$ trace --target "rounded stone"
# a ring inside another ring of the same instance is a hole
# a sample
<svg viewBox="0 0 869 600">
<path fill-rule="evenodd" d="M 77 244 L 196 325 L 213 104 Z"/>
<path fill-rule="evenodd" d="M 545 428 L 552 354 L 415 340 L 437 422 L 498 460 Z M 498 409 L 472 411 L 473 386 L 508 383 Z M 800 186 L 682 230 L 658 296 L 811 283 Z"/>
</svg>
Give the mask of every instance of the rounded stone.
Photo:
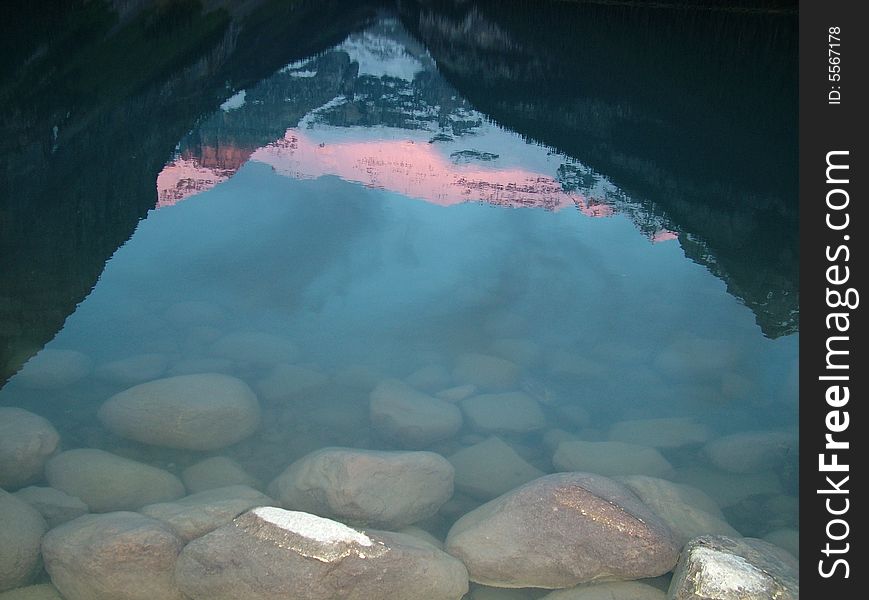
<svg viewBox="0 0 869 600">
<path fill-rule="evenodd" d="M 48 524 L 50 529 L 88 513 L 90 508 L 78 498 L 51 487 L 42 487 L 30 486 L 15 492 L 15 496 L 23 500 L 32 506 L 41 514 Z"/>
<path fill-rule="evenodd" d="M 115 395 L 105 402 L 98 412 L 99 419 L 108 429 L 122 437 L 157 446 L 195 450 L 213 450 L 237 443 L 252 434 L 258 427 L 260 420 L 260 410 L 256 396 L 246 383 L 228 375 L 209 373 L 171 377 L 140 384 Z"/>
<path fill-rule="evenodd" d="M 538 402 L 524 392 L 507 392 L 509 393 L 487 394 L 473 396 L 461 401 L 462 410 L 472 428 L 485 433 L 510 434 L 517 434 L 528 433 L 545 428 L 545 417 Z"/>
<path fill-rule="evenodd" d="M 231 458 L 223 456 L 215 456 L 200 461 L 183 470 L 181 476 L 183 482 L 189 493 L 193 494 L 210 489 L 236 485 L 243 485 L 258 489 L 261 487 L 261 483 L 255 478 L 244 470 L 242 466 Z"/>
<path fill-rule="evenodd" d="M 328 377 L 320 371 L 297 365 L 282 363 L 275 366 L 265 378 L 256 383 L 256 389 L 261 398 L 267 401 L 285 400 L 324 385 L 328 382 Z"/>
<path fill-rule="evenodd" d="M 368 526 L 397 529 L 434 515 L 453 494 L 454 469 L 450 463 L 440 455 L 430 452 L 379 451 L 342 448 L 326 448 L 314 452 L 296 461 L 272 482 L 268 490 L 285 508 L 307 512 Z"/>
<path fill-rule="evenodd" d="M 0 488 L 15 489 L 39 479 L 42 474 L 45 462 L 57 448 L 60 437 L 53 425 L 42 417 L 23 409 L 12 407 L 0 407 Z"/>
<path fill-rule="evenodd" d="M 114 383 L 127 385 L 136 384 L 156 379 L 164 375 L 169 364 L 169 360 L 165 354 L 157 353 L 146 353 L 112 361 L 99 365 L 95 370 L 95 375 L 101 379 Z"/>
<path fill-rule="evenodd" d="M 774 431 L 755 431 L 738 433 L 711 440 L 704 448 L 704 452 L 712 464 L 721 469 L 736 473 L 755 473 L 778 468 L 788 460 L 796 461 L 798 448 L 797 436 L 788 432 Z"/>
<path fill-rule="evenodd" d="M 295 344 L 286 338 L 264 332 L 254 331 L 240 331 L 228 334 L 216 341 L 211 348 L 211 353 L 216 356 L 233 360 L 239 364 L 258 368 L 271 366 L 281 363 L 295 363 L 299 357 L 299 351 Z"/>
<path fill-rule="evenodd" d="M 671 464 L 655 448 L 619 442 L 562 441 L 557 446 L 552 462 L 556 469 L 562 471 L 585 471 L 607 476 L 615 476 L 641 474 L 656 477 L 667 477 L 673 474 L 674 470 Z"/>
<path fill-rule="evenodd" d="M 425 542 L 400 533 L 372 531 L 361 532 L 340 523 L 306 513 L 267 507 L 254 509 L 237 518 L 233 523 L 220 528 L 188 544 L 179 557 L 176 568 L 176 580 L 185 594 L 193 600 L 283 600 L 290 598 L 297 600 L 370 600 L 374 598 L 393 598 L 405 600 L 460 600 L 468 590 L 467 571 L 459 561 Z"/>
<path fill-rule="evenodd" d="M 601 579 L 624 580 L 658 576 L 672 569 L 677 560 L 679 545 L 669 528 L 626 487 L 608 478 L 586 473 L 562 473 L 541 477 L 483 505 L 460 518 L 449 531 L 445 544 L 446 550 L 466 564 L 472 581 L 486 585 L 511 588 L 536 587 L 551 589 L 564 588 Z"/>
<path fill-rule="evenodd" d="M 27 362 L 19 373 L 15 376 L 14 381 L 18 384 L 31 389 L 57 389 L 71 385 L 85 378 L 91 371 L 93 363 L 89 356 L 77 351 L 45 348 Z"/>
<path fill-rule="evenodd" d="M 454 436 L 462 427 L 462 414 L 456 406 L 418 391 L 399 380 L 390 379 L 380 382 L 370 395 L 369 415 L 372 428 L 383 438 L 402 447 L 409 448 L 425 448 L 433 443 Z"/>
<path fill-rule="evenodd" d="M 499 438 L 493 436 L 485 440 L 456 452 L 447 458 L 455 469 L 455 488 L 481 500 L 489 500 L 545 474 L 527 462 L 511 447 Z"/>
<path fill-rule="evenodd" d="M 520 368 L 514 363 L 502 358 L 483 354 L 470 353 L 459 356 L 453 371 L 453 379 L 458 383 L 473 384 L 484 390 L 502 391 L 516 388 L 520 373 Z"/>
<path fill-rule="evenodd" d="M 44 519 L 32 506 L 0 488 L 0 592 L 23 586 L 30 582 L 38 571 L 40 554 L 40 542 L 47 529 L 47 525 Z"/>
<path fill-rule="evenodd" d="M 701 444 L 709 440 L 711 436 L 710 428 L 690 417 L 677 417 L 673 418 L 662 418 L 631 420 L 622 421 L 614 424 L 609 431 L 609 441 L 617 441 L 642 445 L 658 448 L 677 448 L 683 446 L 695 444 Z"/>
<path fill-rule="evenodd" d="M 59 454 L 46 463 L 46 477 L 51 486 L 80 499 L 95 512 L 105 512 L 123 510 L 135 510 L 148 504 L 173 500 L 184 496 L 185 488 L 179 479 L 167 471 L 96 449 L 74 449 Z"/>
<path fill-rule="evenodd" d="M 164 523 L 137 513 L 117 512 L 103 515 L 86 515 L 50 531 L 43 540 L 43 554 L 46 568 L 54 585 L 67 600 L 185 600 L 174 580 L 175 562 L 184 542 Z"/>
</svg>

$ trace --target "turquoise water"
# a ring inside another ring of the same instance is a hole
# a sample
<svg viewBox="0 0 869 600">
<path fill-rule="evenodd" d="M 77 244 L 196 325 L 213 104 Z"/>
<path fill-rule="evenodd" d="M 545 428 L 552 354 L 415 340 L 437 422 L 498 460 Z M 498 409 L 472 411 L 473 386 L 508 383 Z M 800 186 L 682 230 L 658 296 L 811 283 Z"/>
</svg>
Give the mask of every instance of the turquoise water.
<svg viewBox="0 0 869 600">
<path fill-rule="evenodd" d="M 394 450 L 399 446 L 370 424 L 369 394 L 382 380 L 400 379 L 430 396 L 465 384 L 470 397 L 489 391 L 524 391 L 542 410 L 544 425 L 498 435 L 543 474 L 564 470 L 552 461 L 560 440 L 627 441 L 657 450 L 669 466 L 662 471 L 627 465 L 614 475 L 646 474 L 694 486 L 716 501 L 724 519 L 743 536 L 767 537 L 791 552 L 797 531 L 797 332 L 766 336 L 752 303 L 738 294 L 698 235 L 650 205 L 611 175 L 491 119 L 444 79 L 429 51 L 394 18 L 377 21 L 316 56 L 295 61 L 245 89 L 228 89 L 222 107 L 200 118 L 154 178 L 157 202 L 105 265 L 97 283 L 56 334 L 0 391 L 0 405 L 21 407 L 48 419 L 60 434 L 60 449 L 98 448 L 176 473 L 215 454 L 235 459 L 255 481 L 266 484 L 297 459 L 326 446 Z M 247 383 L 258 395 L 262 421 L 252 436 L 214 451 L 176 449 L 142 443 L 108 430 L 96 416 L 106 399 L 135 385 L 171 376 L 205 372 L 231 375 Z M 778 440 L 749 457 L 715 458 L 710 447 L 718 437 L 756 431 Z M 485 440 L 491 432 L 466 416 L 458 433 L 418 446 L 448 457 Z M 455 506 L 474 507 L 483 501 L 458 490 L 452 502 L 419 525 L 441 540 L 457 517 Z M 499 373 L 482 375 L 479 362 L 467 369 L 468 356 L 497 357 Z"/>
</svg>

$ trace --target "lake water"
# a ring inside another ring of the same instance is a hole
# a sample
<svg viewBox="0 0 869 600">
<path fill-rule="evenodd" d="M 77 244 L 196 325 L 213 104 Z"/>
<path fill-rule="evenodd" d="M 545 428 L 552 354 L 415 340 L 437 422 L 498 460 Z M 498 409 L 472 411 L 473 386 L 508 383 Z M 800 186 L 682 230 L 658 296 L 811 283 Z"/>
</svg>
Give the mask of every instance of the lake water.
<svg viewBox="0 0 869 600">
<path fill-rule="evenodd" d="M 581 83 L 567 84 L 563 97 L 541 85 L 537 107 L 534 89 L 506 93 L 456 66 L 462 48 L 435 38 L 453 19 L 478 32 L 486 14 L 406 16 L 380 12 L 314 55 L 295 59 L 241 88 L 227 82 L 216 105 L 189 121 L 175 148 L 150 170 L 152 206 L 105 264 L 94 286 L 47 342 L 9 341 L 23 364 L 0 391 L 0 406 L 19 407 L 48 419 L 60 435 L 58 450 L 97 448 L 178 474 L 211 455 L 232 458 L 262 489 L 293 462 L 323 447 L 430 450 L 449 458 L 496 435 L 540 473 L 580 470 L 611 476 L 649 475 L 699 488 L 716 503 L 715 513 L 743 536 L 765 538 L 795 554 L 798 536 L 797 449 L 798 299 L 780 256 L 791 254 L 796 222 L 767 223 L 782 202 L 796 208 L 786 185 L 770 192 L 769 181 L 796 178 L 783 146 L 762 185 L 735 163 L 706 168 L 721 155 L 762 152 L 766 142 L 735 147 L 718 114 L 703 133 L 687 109 L 683 127 L 655 146 L 643 137 L 666 123 L 654 104 L 646 116 L 613 98 L 614 81 L 595 101 L 559 115 Z M 261 419 L 253 435 L 213 450 L 165 447 L 107 425 L 97 413 L 109 398 L 140 383 L 196 373 L 220 373 L 244 381 L 257 395 Z M 420 392 L 458 402 L 464 421 L 451 435 L 398 441 L 375 422 L 371 390 L 397 379 Z M 418 525 L 442 541 L 455 519 L 488 499 L 459 485 L 453 499 Z M 543 419 L 503 414 L 511 404 L 486 405 L 491 414 L 471 417 L 468 397 L 514 391 L 533 404 Z M 487 27 L 491 39 L 510 35 L 509 22 Z M 26 485 L 48 486 L 41 473 L 7 491 Z M 683 141 L 684 164 L 667 162 Z M 598 101 L 601 132 L 575 122 L 594 122 Z M 639 451 L 655 452 L 655 461 L 635 460 Z M 127 124 L 145 136 L 150 123 Z M 643 164 L 660 147 L 660 163 Z M 607 456 L 596 470 L 595 451 Z M 49 581 L 43 571 L 31 580 Z"/>
</svg>

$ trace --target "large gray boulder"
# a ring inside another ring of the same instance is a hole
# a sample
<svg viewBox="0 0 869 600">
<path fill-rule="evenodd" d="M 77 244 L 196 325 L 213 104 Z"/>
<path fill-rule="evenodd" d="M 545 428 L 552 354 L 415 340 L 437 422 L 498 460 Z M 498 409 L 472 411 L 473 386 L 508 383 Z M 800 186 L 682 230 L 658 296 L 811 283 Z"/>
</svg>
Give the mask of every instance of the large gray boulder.
<svg viewBox="0 0 869 600">
<path fill-rule="evenodd" d="M 325 448 L 307 455 L 290 466 L 269 485 L 269 493 L 286 508 L 369 526 L 391 529 L 397 529 L 431 516 L 453 495 L 454 469 L 448 461 L 438 454 L 420 451 L 379 451 L 344 448 Z"/>
<path fill-rule="evenodd" d="M 611 427 L 608 435 L 610 440 L 637 444 L 659 448 L 675 448 L 688 445 L 704 443 L 710 439 L 711 433 L 709 427 L 690 417 L 671 417 L 664 418 L 628 420 L 617 422 Z"/>
<path fill-rule="evenodd" d="M 514 449 L 498 437 L 493 436 L 483 441 L 460 450 L 449 456 L 448 459 L 455 469 L 455 485 L 458 490 L 483 500 L 489 500 L 532 480 L 544 475 L 543 471 L 535 467 L 522 458 Z"/>
<path fill-rule="evenodd" d="M 536 587 L 552 589 L 569 587 L 596 580 L 619 580 L 652 577 L 666 573 L 676 564 L 679 546 L 669 528 L 626 487 L 606 477 L 585 473 L 562 473 L 542 477 L 489 502 L 460 518 L 448 533 L 444 548 L 467 566 L 472 581 L 498 587 Z"/>
<path fill-rule="evenodd" d="M 508 434 L 523 434 L 543 429 L 546 423 L 544 415 L 538 402 L 525 392 L 506 392 L 508 393 L 484 394 L 470 397 L 461 401 L 462 410 L 472 428 L 483 433 Z"/>
<path fill-rule="evenodd" d="M 87 355 L 74 350 L 54 349 L 46 348 L 30 359 L 13 379 L 16 383 L 31 389 L 57 389 L 69 386 L 81 380 L 91 372 L 93 362 Z"/>
<path fill-rule="evenodd" d="M 736 539 L 725 536 L 701 536 L 691 540 L 683 550 L 668 592 L 669 600 L 797 600 L 799 596 L 798 566 L 795 559 L 788 553 L 765 541 L 751 538 Z"/>
<path fill-rule="evenodd" d="M 255 507 L 275 505 L 275 501 L 258 491 L 243 485 L 237 485 L 203 491 L 172 502 L 152 504 L 144 507 L 138 512 L 168 524 L 178 536 L 187 541 L 200 537 L 230 522 L 239 515 Z"/>
<path fill-rule="evenodd" d="M 86 515 L 52 530 L 44 538 L 42 548 L 46 568 L 54 585 L 67 600 L 185 600 L 174 581 L 174 565 L 184 542 L 164 523 L 136 513 L 117 512 L 103 515 Z"/>
<path fill-rule="evenodd" d="M 791 432 L 773 431 L 755 431 L 753 432 L 743 432 L 718 438 L 706 444 L 704 452 L 712 464 L 723 470 L 736 473 L 754 473 L 777 469 L 788 460 L 796 462 L 797 458 L 798 444 L 797 436 Z"/>
<path fill-rule="evenodd" d="M 41 539 L 47 529 L 47 525 L 42 517 L 32 506 L 0 488 L 0 592 L 26 585 L 35 575 L 39 565 Z"/>
<path fill-rule="evenodd" d="M 108 429 L 120 436 L 148 444 L 173 448 L 197 450 L 213 450 L 236 443 L 252 434 L 259 426 L 260 410 L 256 395 L 243 381 L 227 375 L 211 373 L 170 377 L 152 381 L 135 386 L 115 395 L 105 402 L 98 412 L 99 419 Z"/>
<path fill-rule="evenodd" d="M 372 428 L 383 438 L 402 447 L 415 449 L 428 447 L 433 443 L 455 435 L 462 427 L 462 414 L 456 406 L 418 391 L 399 380 L 389 379 L 380 382 L 370 394 L 369 415 Z"/>
<path fill-rule="evenodd" d="M 76 449 L 60 453 L 47 462 L 45 470 L 46 477 L 51 486 L 80 499 L 94 512 L 106 512 L 122 510 L 135 510 L 147 504 L 174 500 L 185 495 L 185 488 L 179 479 L 167 471 L 96 449 Z"/>
<path fill-rule="evenodd" d="M 31 482 L 41 477 L 45 462 L 57 448 L 60 438 L 58 433 L 51 423 L 42 417 L 20 408 L 12 407 L 0 407 L 0 487 L 15 489 Z"/>
<path fill-rule="evenodd" d="M 647 476 L 626 476 L 617 479 L 629 488 L 670 527 L 679 542 L 683 544 L 692 538 L 705 534 L 716 534 L 739 537 L 739 532 L 729 525 L 715 502 L 702 491 L 687 485 Z"/>
<path fill-rule="evenodd" d="M 361 532 L 334 521 L 301 512 L 294 512 L 271 507 L 255 509 L 239 517 L 233 522 L 188 544 L 179 557 L 176 568 L 176 580 L 185 594 L 193 600 L 327 600 L 371 600 L 376 598 L 410 600 L 459 600 L 468 590 L 467 572 L 460 562 L 429 544 L 404 534 L 375 531 Z"/>
<path fill-rule="evenodd" d="M 612 477 L 639 474 L 657 477 L 668 477 L 674 474 L 673 466 L 656 448 L 620 442 L 607 442 L 571 441 L 567 440 L 559 443 L 553 456 L 552 462 L 556 469 L 562 471 L 586 471 Z"/>
<path fill-rule="evenodd" d="M 30 486 L 14 492 L 16 496 L 32 506 L 44 517 L 50 529 L 79 517 L 89 512 L 88 506 L 78 498 L 51 487 L 44 487 Z"/>
<path fill-rule="evenodd" d="M 182 472 L 181 477 L 189 493 L 194 494 L 205 490 L 236 485 L 243 485 L 259 489 L 262 483 L 245 471 L 243 467 L 231 458 L 223 456 L 214 456 L 200 461 L 186 468 Z"/>
</svg>

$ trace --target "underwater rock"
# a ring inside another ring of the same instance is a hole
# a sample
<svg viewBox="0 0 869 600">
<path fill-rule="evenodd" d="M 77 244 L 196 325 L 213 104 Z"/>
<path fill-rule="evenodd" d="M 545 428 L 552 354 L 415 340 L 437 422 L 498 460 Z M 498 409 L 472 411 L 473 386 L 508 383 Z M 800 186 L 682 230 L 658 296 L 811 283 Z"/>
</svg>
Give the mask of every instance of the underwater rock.
<svg viewBox="0 0 869 600">
<path fill-rule="evenodd" d="M 564 404 L 556 407 L 556 411 L 559 417 L 563 418 L 566 422 L 578 429 L 588 426 L 591 421 L 591 416 L 588 410 L 577 404 Z"/>
<path fill-rule="evenodd" d="M 669 600 L 730 600 L 736 598 L 740 600 L 797 600 L 799 596 L 798 568 L 795 559 L 786 552 L 762 540 L 750 538 L 735 539 L 724 536 L 701 536 L 691 540 L 683 550 L 668 592 Z"/>
<path fill-rule="evenodd" d="M 0 488 L 0 552 L 0 592 L 23 586 L 30 582 L 35 575 L 39 565 L 40 543 L 48 528 L 45 521 L 38 511 L 22 500 Z"/>
<path fill-rule="evenodd" d="M 654 577 L 673 569 L 680 548 L 669 528 L 626 487 L 608 478 L 588 473 L 560 473 L 539 478 L 493 500 L 460 518 L 449 531 L 445 544 L 447 551 L 461 560 L 467 567 L 472 581 L 497 587 L 517 587 L 564 588 L 603 578 L 614 580 Z"/>
<path fill-rule="evenodd" d="M 701 491 L 683 484 L 679 484 L 658 478 L 638 475 L 616 478 L 629 488 L 659 517 L 668 525 L 680 543 L 684 545 L 689 539 L 705 534 L 716 534 L 740 537 L 740 533 L 728 524 L 716 503 Z"/>
<path fill-rule="evenodd" d="M 554 452 L 562 441 L 576 441 L 580 439 L 577 434 L 559 428 L 547 429 L 542 437 L 544 447 L 550 452 Z"/>
<path fill-rule="evenodd" d="M 607 476 L 634 475 L 638 474 L 656 477 L 667 477 L 672 475 L 674 471 L 672 465 L 655 448 L 620 442 L 562 441 L 557 447 L 552 460 L 554 467 L 561 471 L 585 471 Z"/>
<path fill-rule="evenodd" d="M 242 513 L 259 506 L 275 506 L 275 501 L 258 491 L 243 485 L 238 485 L 208 490 L 191 495 L 172 502 L 152 504 L 144 507 L 138 512 L 166 523 L 185 542 L 202 536 L 230 522 Z"/>
<path fill-rule="evenodd" d="M 636 444 L 659 448 L 674 448 L 694 444 L 702 444 L 710 439 L 711 433 L 707 426 L 689 417 L 675 417 L 673 418 L 659 418 L 621 421 L 614 424 L 609 431 L 609 440 Z"/>
<path fill-rule="evenodd" d="M 213 450 L 233 444 L 247 437 L 255 431 L 260 421 L 260 411 L 256 395 L 242 380 L 226 375 L 211 373 L 179 376 L 156 380 L 135 386 L 113 396 L 103 404 L 98 413 L 99 420 L 111 431 L 122 437 L 153 445 L 180 449 Z"/>
<path fill-rule="evenodd" d="M 328 382 L 329 378 L 321 372 L 307 367 L 285 363 L 281 363 L 276 365 L 265 378 L 256 383 L 256 391 L 263 400 L 272 401 L 288 399 L 301 393 L 324 385 Z"/>
<path fill-rule="evenodd" d="M 415 371 L 405 378 L 405 382 L 412 387 L 425 392 L 432 392 L 446 388 L 450 386 L 452 382 L 452 377 L 449 371 L 441 365 L 432 364 L 421 368 Z"/>
<path fill-rule="evenodd" d="M 405 600 L 459 600 L 468 590 L 467 571 L 459 561 L 427 543 L 399 533 L 371 531 L 361 532 L 340 523 L 305 513 L 272 508 L 257 508 L 237 518 L 233 523 L 220 528 L 188 544 L 181 553 L 176 566 L 176 579 L 183 592 L 193 600 L 286 600 L 369 600 L 373 598 L 393 598 Z"/>
<path fill-rule="evenodd" d="M 258 489 L 263 486 L 258 480 L 246 472 L 242 466 L 232 459 L 224 456 L 215 456 L 200 461 L 188 467 L 182 471 L 181 477 L 187 490 L 192 495 L 206 490 L 236 485 L 243 485 Z"/>
<path fill-rule="evenodd" d="M 57 448 L 60 438 L 59 434 L 50 422 L 40 416 L 20 408 L 12 407 L 0 407 L 0 488 L 15 489 L 36 480 L 41 477 L 46 460 Z"/>
<path fill-rule="evenodd" d="M 606 366 L 599 361 L 591 358 L 583 354 L 579 354 L 565 351 L 559 351 L 547 357 L 546 363 L 550 371 L 554 374 L 571 376 L 580 379 L 597 378 L 608 372 Z"/>
<path fill-rule="evenodd" d="M 633 581 L 623 581 L 619 582 L 613 582 L 586 584 L 568 589 L 554 591 L 542 597 L 541 600 L 666 600 L 666 594 L 661 590 L 645 583 Z"/>
<path fill-rule="evenodd" d="M 541 348 L 537 343 L 529 339 L 517 338 L 500 338 L 493 341 L 489 349 L 493 354 L 506 359 L 514 363 L 528 367 L 536 363 L 541 355 Z"/>
<path fill-rule="evenodd" d="M 509 393 L 487 394 L 473 396 L 462 401 L 461 408 L 472 428 L 485 433 L 508 434 L 516 434 L 527 433 L 543 429 L 546 421 L 543 413 L 538 403 L 530 396 L 523 392 L 507 392 Z"/>
<path fill-rule="evenodd" d="M 443 541 L 437 538 L 429 532 L 416 526 L 408 526 L 400 529 L 396 532 L 410 536 L 430 544 L 443 551 Z"/>
<path fill-rule="evenodd" d="M 788 552 L 796 558 L 799 559 L 799 531 L 791 528 L 782 528 L 770 532 L 764 535 L 763 539 L 768 542 Z"/>
<path fill-rule="evenodd" d="M 227 373 L 233 371 L 233 362 L 227 359 L 212 357 L 192 357 L 184 359 L 172 364 L 168 370 L 168 375 L 172 376 L 202 373 Z"/>
<path fill-rule="evenodd" d="M 499 438 L 493 436 L 486 440 L 452 454 L 448 459 L 455 469 L 455 488 L 479 499 L 488 500 L 500 495 L 534 479 L 543 476 L 543 472 L 530 464 L 517 454 L 515 450 Z"/>
<path fill-rule="evenodd" d="M 742 432 L 718 438 L 707 443 L 703 450 L 712 464 L 721 469 L 735 473 L 755 473 L 767 470 L 775 470 L 788 460 L 797 461 L 798 443 L 796 435 L 780 431 L 759 431 L 755 432 Z"/>
<path fill-rule="evenodd" d="M 379 451 L 332 447 L 318 450 L 296 461 L 269 485 L 269 494 L 280 501 L 285 508 L 380 528 L 397 529 L 434 515 L 453 494 L 453 467 L 445 458 L 432 452 Z"/>
<path fill-rule="evenodd" d="M 521 369 L 514 363 L 505 359 L 489 355 L 474 353 L 467 353 L 458 357 L 453 373 L 453 379 L 458 383 L 467 383 L 475 385 L 482 389 L 492 391 L 504 391 L 516 388 Z"/>
<path fill-rule="evenodd" d="M 725 340 L 700 338 L 693 336 L 686 336 L 675 340 L 659 352 L 654 360 L 654 367 L 661 372 L 673 379 L 682 381 L 715 377 L 719 377 L 722 372 L 731 372 L 739 357 L 738 347 L 731 342 Z"/>
<path fill-rule="evenodd" d="M 91 371 L 93 364 L 91 358 L 80 352 L 72 350 L 58 350 L 45 348 L 27 362 L 19 373 L 15 374 L 14 381 L 26 388 L 43 390 L 62 388 L 74 384 L 87 376 Z"/>
<path fill-rule="evenodd" d="M 781 494 L 783 489 L 777 473 L 773 471 L 765 471 L 760 473 L 738 474 L 711 468 L 691 467 L 689 468 L 680 468 L 672 478 L 676 482 L 688 484 L 703 491 L 716 501 L 721 508 L 732 506 L 751 496 L 762 495 Z"/>
<path fill-rule="evenodd" d="M 466 385 L 457 386 L 441 390 L 435 394 L 435 397 L 450 402 L 455 403 L 473 395 L 477 392 L 478 388 L 472 384 L 464 384 Z"/>
<path fill-rule="evenodd" d="M 54 586 L 50 584 L 39 584 L 18 588 L 6 592 L 0 593 L 0 600 L 64 600 Z"/>
<path fill-rule="evenodd" d="M 372 428 L 387 440 L 406 448 L 423 448 L 437 441 L 453 436 L 462 428 L 462 414 L 456 406 L 418 391 L 399 380 L 389 379 L 381 382 L 370 394 L 369 413 Z"/>
<path fill-rule="evenodd" d="M 157 520 L 132 512 L 117 512 L 103 515 L 86 515 L 52 530 L 45 536 L 42 546 L 46 569 L 54 585 L 67 600 L 185 600 L 174 580 L 174 567 L 176 559 L 184 544 L 167 525 Z"/>
<path fill-rule="evenodd" d="M 241 331 L 228 334 L 219 339 L 212 345 L 210 350 L 212 355 L 232 360 L 241 365 L 258 368 L 273 366 L 280 363 L 295 363 L 299 357 L 299 351 L 295 344 L 286 338 L 258 331 Z"/>
<path fill-rule="evenodd" d="M 29 504 L 41 514 L 51 529 L 90 512 L 88 506 L 78 498 L 69 495 L 57 489 L 50 487 L 40 487 L 30 486 L 17 491 L 14 495 Z"/>
<path fill-rule="evenodd" d="M 95 375 L 101 379 L 109 382 L 129 385 L 157 379 L 165 374 L 169 363 L 168 357 L 164 354 L 154 353 L 147 353 L 120 359 L 99 365 L 95 370 Z"/>
<path fill-rule="evenodd" d="M 185 488 L 179 479 L 167 471 L 96 449 L 76 449 L 63 452 L 49 460 L 45 467 L 46 478 L 51 486 L 73 496 L 80 498 L 94 512 L 106 512 L 122 510 L 134 510 L 149 504 L 174 500 L 185 495 Z"/>
</svg>

